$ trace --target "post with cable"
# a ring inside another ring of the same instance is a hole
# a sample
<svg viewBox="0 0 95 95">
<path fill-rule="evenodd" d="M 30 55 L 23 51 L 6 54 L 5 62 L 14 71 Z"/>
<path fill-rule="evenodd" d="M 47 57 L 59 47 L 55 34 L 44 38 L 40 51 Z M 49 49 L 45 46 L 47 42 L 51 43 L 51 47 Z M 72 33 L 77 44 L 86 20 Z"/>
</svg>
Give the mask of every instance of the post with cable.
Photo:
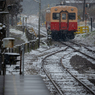
<svg viewBox="0 0 95 95">
<path fill-rule="evenodd" d="M 85 19 L 85 8 L 86 0 L 84 0 L 83 7 L 83 22 Z"/>
<path fill-rule="evenodd" d="M 39 22 L 38 33 L 39 39 L 38 43 L 38 47 L 40 47 L 40 22 L 41 10 L 41 0 L 40 0 L 39 5 Z"/>
<path fill-rule="evenodd" d="M 41 11 L 41 0 L 38 1 L 34 0 L 35 2 L 39 3 L 39 14 L 38 27 L 38 47 L 40 47 L 40 23 Z"/>
<path fill-rule="evenodd" d="M 22 57 L 21 55 L 21 67 L 19 68 L 22 68 L 22 74 L 24 77 L 24 44 L 22 44 L 21 51 L 22 55 L 21 53 Z"/>
</svg>

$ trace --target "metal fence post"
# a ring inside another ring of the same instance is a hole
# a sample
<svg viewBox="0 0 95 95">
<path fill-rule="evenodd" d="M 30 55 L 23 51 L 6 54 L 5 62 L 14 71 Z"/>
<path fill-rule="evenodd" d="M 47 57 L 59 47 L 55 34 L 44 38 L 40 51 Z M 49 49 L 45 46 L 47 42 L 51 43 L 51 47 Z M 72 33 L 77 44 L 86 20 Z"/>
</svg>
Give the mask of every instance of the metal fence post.
<svg viewBox="0 0 95 95">
<path fill-rule="evenodd" d="M 20 52 L 20 74 L 21 76 L 22 72 L 21 70 L 22 70 L 21 66 L 22 68 L 22 49 Z"/>
<path fill-rule="evenodd" d="M 23 19 L 23 26 L 22 24 L 23 30 L 23 34 L 24 32 L 24 16 Z"/>
<path fill-rule="evenodd" d="M 24 43 L 22 46 L 22 50 L 21 48 L 22 52 L 22 71 L 23 69 L 22 73 L 23 71 L 22 75 L 24 76 Z"/>
<path fill-rule="evenodd" d="M 92 17 L 91 20 L 91 31 L 93 31 L 92 26 Z"/>
</svg>

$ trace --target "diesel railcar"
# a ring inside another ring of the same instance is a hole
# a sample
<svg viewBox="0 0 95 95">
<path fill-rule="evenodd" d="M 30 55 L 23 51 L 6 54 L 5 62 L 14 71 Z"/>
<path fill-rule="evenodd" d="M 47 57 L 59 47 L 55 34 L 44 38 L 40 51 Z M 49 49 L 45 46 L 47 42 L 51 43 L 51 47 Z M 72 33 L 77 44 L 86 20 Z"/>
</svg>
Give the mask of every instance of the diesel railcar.
<svg viewBox="0 0 95 95">
<path fill-rule="evenodd" d="M 57 6 L 56 6 L 49 8 L 46 9 L 46 24 L 47 34 L 50 35 L 51 35 L 52 39 L 56 40 L 60 40 L 60 39 L 64 40 L 69 39 L 74 39 L 75 35 L 74 37 L 74 32 L 78 31 L 77 30 L 77 14 L 78 10 L 77 8 L 73 6 L 59 5 Z"/>
</svg>

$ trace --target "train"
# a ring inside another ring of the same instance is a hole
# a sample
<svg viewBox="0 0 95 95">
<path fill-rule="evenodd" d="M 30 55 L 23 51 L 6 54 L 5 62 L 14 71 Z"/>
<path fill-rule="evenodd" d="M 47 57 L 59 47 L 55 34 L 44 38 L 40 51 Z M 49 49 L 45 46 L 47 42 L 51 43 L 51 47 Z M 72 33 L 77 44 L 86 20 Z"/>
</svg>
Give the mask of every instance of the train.
<svg viewBox="0 0 95 95">
<path fill-rule="evenodd" d="M 45 16 L 46 20 L 46 28 L 48 36 L 52 36 L 50 37 L 54 40 L 61 40 L 74 39 L 75 36 L 74 33 L 75 32 L 77 31 L 77 26 L 78 28 L 77 23 L 77 19 L 78 11 L 77 7 L 64 5 L 62 4 L 60 4 L 53 7 L 49 8 L 46 9 L 46 18 Z"/>
</svg>

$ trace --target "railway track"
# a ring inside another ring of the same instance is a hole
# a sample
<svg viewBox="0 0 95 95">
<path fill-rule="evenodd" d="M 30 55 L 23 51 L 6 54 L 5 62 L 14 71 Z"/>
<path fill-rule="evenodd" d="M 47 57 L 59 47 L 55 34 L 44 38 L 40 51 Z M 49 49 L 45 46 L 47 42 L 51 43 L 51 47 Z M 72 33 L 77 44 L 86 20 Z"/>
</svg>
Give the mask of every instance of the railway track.
<svg viewBox="0 0 95 95">
<path fill-rule="evenodd" d="M 76 73 L 76 72 L 75 70 L 73 74 L 71 73 L 70 72 L 68 73 L 69 70 L 67 70 L 66 66 L 64 70 L 63 68 L 64 66 L 62 64 L 62 59 L 63 57 L 59 55 L 63 55 L 63 54 L 62 52 L 67 50 L 69 48 L 67 47 L 66 49 L 58 51 L 54 53 L 50 54 L 43 59 L 42 62 L 42 66 L 43 70 L 47 76 L 54 86 L 52 86 L 52 88 L 53 90 L 55 86 L 55 90 L 56 88 L 58 93 L 56 94 L 52 94 L 55 95 L 69 95 L 73 94 L 71 95 L 76 95 L 77 92 L 77 95 L 95 95 L 95 92 L 86 85 L 81 81 L 78 81 L 80 80 L 76 78 L 78 77 L 75 77 L 74 73 Z M 55 60 L 53 63 L 52 59 L 53 61 L 53 57 L 55 54 L 57 58 L 59 56 L 61 57 L 59 58 L 54 59 Z M 68 53 L 67 55 L 71 53 L 73 52 Z M 86 80 L 84 76 L 83 81 L 84 79 Z M 71 68 L 72 70 L 72 67 L 68 67 Z M 90 86 L 92 85 L 90 84 L 89 84 Z M 76 75 L 78 76 L 80 75 Z M 48 80 L 47 78 L 46 80 Z M 49 82 L 48 84 L 50 84 Z M 60 52 L 62 53 L 59 53 Z M 56 93 L 56 90 L 55 91 Z"/>
<path fill-rule="evenodd" d="M 79 93 L 77 95 L 92 95 L 92 94 L 94 95 L 95 93 L 92 91 L 91 93 L 90 90 L 93 90 L 91 88 L 89 91 L 89 89 L 88 85 L 86 89 L 84 89 L 84 86 L 80 86 L 80 84 L 76 82 L 75 83 L 76 79 L 70 77 L 73 77 L 69 74 L 67 72 L 66 67 L 64 70 L 63 68 L 61 64 L 63 64 L 59 61 L 63 59 L 63 56 L 60 56 L 64 54 L 62 53 L 61 53 L 57 55 L 56 56 L 56 57 L 59 56 L 61 57 L 57 59 L 59 60 L 53 59 L 57 61 L 57 63 L 53 62 L 49 59 L 47 59 L 48 57 L 52 58 L 49 56 L 52 56 L 60 52 L 62 52 L 68 50 L 68 48 L 69 46 L 65 48 L 65 49 L 62 49 L 58 51 L 57 50 L 59 49 L 57 48 L 53 48 L 55 47 L 45 50 L 40 51 L 38 50 L 40 52 L 38 56 L 39 58 L 40 56 L 43 60 L 42 61 L 43 64 L 42 65 L 43 70 L 46 74 L 48 78 L 46 78 L 46 80 L 47 84 L 49 84 L 48 87 L 52 88 L 53 93 L 55 93 L 52 95 L 69 95 L 73 94 L 71 95 L 76 95 L 75 93 Z M 73 74 L 73 75 L 79 77 L 77 76 L 81 76 L 78 74 L 77 75 L 75 70 Z M 67 53 L 68 56 L 70 54 L 75 51 L 69 51 L 71 52 Z M 51 50 L 50 49 L 54 49 L 53 50 L 52 52 L 54 53 L 49 52 L 47 52 Z M 84 75 L 81 79 L 82 80 L 86 80 L 86 81 L 88 80 L 84 79 Z M 72 67 L 69 67 L 70 72 L 72 69 Z M 49 81 L 49 78 L 51 82 L 48 82 L 47 81 Z M 50 68 L 48 67 L 54 67 L 52 68 L 48 69 Z M 68 86 L 71 85 L 71 87 Z M 57 89 L 58 91 L 55 90 Z M 57 51 L 57 52 L 54 52 L 56 51 Z M 48 61 L 50 62 L 47 62 Z M 53 84 L 55 85 L 52 85 Z"/>
<path fill-rule="evenodd" d="M 62 67 L 73 77 L 82 85 L 94 95 L 95 95 L 95 89 L 92 88 L 95 88 L 95 86 L 88 81 L 87 76 L 86 76 L 82 74 L 80 74 L 72 68 L 71 69 L 69 65 L 69 67 L 65 67 L 62 62 L 63 57 L 64 58 L 63 56 L 60 60 Z M 92 89 L 93 89 L 93 90 L 92 91 Z"/>
<path fill-rule="evenodd" d="M 79 44 L 73 41 L 69 41 L 69 42 L 81 47 L 83 47 L 89 51 L 93 53 L 95 53 L 95 51 L 89 48 L 83 44 Z"/>
<path fill-rule="evenodd" d="M 89 53 L 86 49 L 86 52 L 83 48 L 83 51 L 79 46 L 79 45 L 72 42 L 66 42 L 68 43 L 64 42 L 60 42 L 63 44 L 71 48 L 75 51 L 78 52 L 83 55 L 87 57 L 88 58 L 93 59 L 91 60 L 95 61 L 95 58 L 93 57 L 95 54 L 93 54 L 93 51 L 92 53 L 90 49 L 89 48 L 90 52 Z M 76 47 L 76 49 L 74 45 L 78 45 Z M 91 53 L 90 55 L 88 54 Z"/>
</svg>

